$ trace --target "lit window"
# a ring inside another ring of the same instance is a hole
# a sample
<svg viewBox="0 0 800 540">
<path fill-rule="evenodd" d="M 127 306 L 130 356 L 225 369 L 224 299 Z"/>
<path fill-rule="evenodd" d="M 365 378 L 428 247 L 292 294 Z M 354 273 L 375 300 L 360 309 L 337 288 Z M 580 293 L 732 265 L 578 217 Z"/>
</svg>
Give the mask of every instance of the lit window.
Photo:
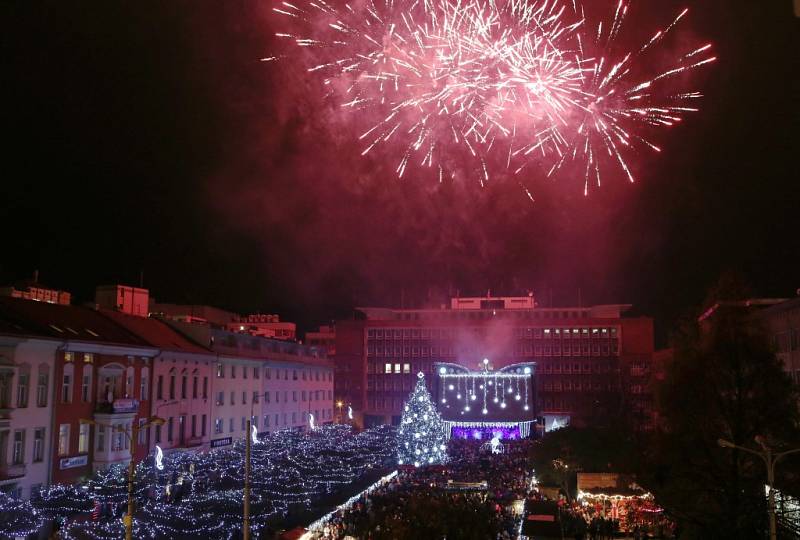
<svg viewBox="0 0 800 540">
<path fill-rule="evenodd" d="M 69 453 L 70 424 L 61 424 L 59 427 L 58 450 L 58 456 L 67 456 Z"/>
<path fill-rule="evenodd" d="M 388 363 L 386 363 L 385 366 L 385 373 L 391 373 L 392 371 L 392 364 Z"/>
<path fill-rule="evenodd" d="M 90 425 L 86 423 L 80 423 L 79 426 L 79 436 L 78 453 L 88 453 L 89 449 L 89 443 Z"/>
</svg>

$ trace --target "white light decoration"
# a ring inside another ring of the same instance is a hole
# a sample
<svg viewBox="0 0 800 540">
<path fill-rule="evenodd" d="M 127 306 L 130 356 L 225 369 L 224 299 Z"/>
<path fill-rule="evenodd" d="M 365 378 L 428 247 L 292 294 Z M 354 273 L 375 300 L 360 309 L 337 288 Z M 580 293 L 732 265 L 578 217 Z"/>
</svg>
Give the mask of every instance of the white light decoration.
<svg viewBox="0 0 800 540">
<path fill-rule="evenodd" d="M 309 425 L 311 430 L 313 431 L 315 428 L 315 419 L 313 413 L 310 413 L 308 414 L 309 418 Z"/>
<path fill-rule="evenodd" d="M 484 415 L 488 413 L 488 411 L 485 407 L 483 410 L 482 408 L 482 414 L 484 414 Z"/>
<path fill-rule="evenodd" d="M 348 419 L 352 420 L 353 418 L 353 410 L 351 406 L 348 406 Z"/>
<path fill-rule="evenodd" d="M 315 433 L 284 430 L 265 434 L 251 450 L 251 531 L 254 538 L 262 537 L 268 524 L 272 526 L 287 516 L 290 508 L 303 507 L 308 509 L 379 469 L 394 463 L 395 442 L 394 427 L 382 426 L 356 433 L 350 425 L 318 425 Z M 156 468 L 155 459 L 142 460 L 136 466 L 134 490 L 138 502 L 134 525 L 134 537 L 153 540 L 161 538 L 230 538 L 241 532 L 242 492 L 244 465 L 244 440 L 240 438 L 228 446 L 203 453 L 176 451 L 163 460 L 163 473 Z M 41 496 L 32 499 L 33 508 L 28 507 L 27 518 L 62 521 L 68 517 L 59 534 L 65 539 L 110 540 L 124 536 L 124 527 L 119 517 L 127 502 L 127 467 L 118 465 L 96 473 L 81 485 L 54 484 L 43 488 Z M 36 527 L 6 527 L 11 515 L 0 494 L 0 537 L 7 533 L 22 537 L 37 533 Z M 100 504 L 102 511 L 97 521 L 71 519 L 77 515 L 90 515 Z M 172 499 L 165 500 L 168 491 Z"/>
<path fill-rule="evenodd" d="M 255 424 L 251 424 L 251 439 L 253 444 L 259 443 L 258 438 L 258 430 Z"/>
<path fill-rule="evenodd" d="M 164 468 L 163 461 L 163 452 L 160 446 L 156 445 L 155 464 L 156 469 L 161 470 L 165 469 Z"/>
<path fill-rule="evenodd" d="M 434 406 L 429 393 L 426 387 L 423 374 L 419 373 L 417 383 L 409 396 L 398 432 L 398 462 L 411 463 L 418 467 L 422 464 L 444 463 L 447 459 L 445 445 L 449 432 L 440 415 Z"/>
<path fill-rule="evenodd" d="M 453 389 L 454 391 L 454 385 L 450 384 L 448 387 L 448 389 L 452 391 Z"/>
</svg>

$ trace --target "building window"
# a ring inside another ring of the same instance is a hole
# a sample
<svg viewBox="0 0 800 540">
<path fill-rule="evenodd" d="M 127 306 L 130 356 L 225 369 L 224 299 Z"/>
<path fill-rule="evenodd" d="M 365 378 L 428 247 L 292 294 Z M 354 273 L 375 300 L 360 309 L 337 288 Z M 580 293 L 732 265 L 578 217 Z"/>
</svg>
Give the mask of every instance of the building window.
<svg viewBox="0 0 800 540">
<path fill-rule="evenodd" d="M 390 363 L 386 363 L 385 366 L 385 373 L 391 373 L 392 371 L 392 364 Z"/>
<path fill-rule="evenodd" d="M 149 399 L 149 370 L 147 367 L 143 367 L 140 373 L 140 401 L 145 401 Z"/>
<path fill-rule="evenodd" d="M 91 397 L 91 383 L 92 377 L 91 372 L 89 367 L 84 368 L 84 372 L 82 377 L 81 396 L 81 401 L 85 403 L 89 402 Z"/>
<path fill-rule="evenodd" d="M 175 397 L 175 375 L 173 372 L 171 375 L 170 373 L 169 388 L 169 399 L 174 401 Z"/>
<path fill-rule="evenodd" d="M 293 380 L 298 380 L 298 377 L 297 370 L 293 370 Z"/>
<path fill-rule="evenodd" d="M 89 452 L 89 447 L 90 425 L 87 423 L 79 423 L 79 430 L 78 453 L 82 454 Z"/>
<path fill-rule="evenodd" d="M 84 353 L 83 358 L 84 363 L 88 364 L 92 364 L 93 363 L 94 357 L 92 353 Z"/>
<path fill-rule="evenodd" d="M 270 424 L 270 420 L 268 415 L 265 415 L 264 420 L 264 426 L 265 428 L 269 428 Z"/>
<path fill-rule="evenodd" d="M 293 401 L 296 402 L 297 402 L 297 391 L 295 390 L 292 391 L 293 397 Z"/>
<path fill-rule="evenodd" d="M 72 379 L 73 367 L 71 364 L 64 366 L 64 372 L 62 376 L 62 384 L 61 399 L 62 403 L 71 403 L 72 399 Z"/>
<path fill-rule="evenodd" d="M 208 391 L 208 377 L 204 377 L 203 382 L 203 393 L 202 395 L 203 399 L 207 399 Z"/>
<path fill-rule="evenodd" d="M 162 425 L 158 424 L 160 425 L 156 425 L 155 430 L 155 442 L 160 444 L 162 441 Z"/>
<path fill-rule="evenodd" d="M 37 407 L 46 407 L 47 405 L 48 385 L 49 373 L 45 371 L 47 367 L 40 366 L 39 369 L 37 384 Z"/>
<path fill-rule="evenodd" d="M 169 442 L 173 441 L 173 433 L 174 421 L 173 417 L 170 416 L 168 419 L 167 426 L 167 441 Z"/>
<path fill-rule="evenodd" d="M 26 408 L 28 404 L 28 388 L 30 376 L 27 372 L 20 372 L 18 375 L 17 400 L 17 408 Z"/>
<path fill-rule="evenodd" d="M 205 437 L 206 433 L 206 422 L 207 418 L 205 414 L 203 414 L 201 418 L 201 436 Z"/>
<path fill-rule="evenodd" d="M 270 392 L 268 391 L 264 393 L 265 399 L 265 403 L 270 403 Z"/>
<path fill-rule="evenodd" d="M 191 434 L 192 438 L 196 437 L 196 425 L 197 419 L 196 415 L 192 415 L 191 418 Z"/>
<path fill-rule="evenodd" d="M 223 420 L 219 418 L 215 420 L 215 434 L 221 434 L 223 431 Z"/>
<path fill-rule="evenodd" d="M 247 379 L 248 370 L 247 366 L 243 366 L 242 369 L 242 375 L 243 379 Z"/>
<path fill-rule="evenodd" d="M 236 392 L 232 391 L 230 393 L 230 403 L 231 405 L 235 405 L 235 393 Z"/>
<path fill-rule="evenodd" d="M 258 367 L 254 367 L 253 370 L 253 375 L 254 379 L 259 379 L 260 377 L 260 368 Z"/>
<path fill-rule="evenodd" d="M 305 390 L 302 390 L 301 393 L 301 398 L 303 402 L 307 401 L 307 395 Z"/>
<path fill-rule="evenodd" d="M 66 363 L 73 362 L 74 360 L 74 353 L 70 352 L 65 352 L 64 355 L 64 362 Z"/>
<path fill-rule="evenodd" d="M 100 452 L 104 451 L 105 447 L 105 437 L 106 427 L 103 425 L 97 425 L 97 446 L 96 451 Z M 158 437 L 156 442 L 160 442 L 160 437 Z M 159 434 L 158 430 L 156 434 Z"/>
<path fill-rule="evenodd" d="M 117 452 L 123 450 L 123 438 L 125 438 L 124 433 L 118 430 L 118 426 L 117 429 L 112 430 L 111 435 L 112 442 L 111 443 L 111 452 Z"/>
<path fill-rule="evenodd" d="M 252 403 L 254 404 L 258 404 L 259 402 L 259 392 L 257 391 L 253 391 L 253 396 Z"/>
<path fill-rule="evenodd" d="M 292 412 L 292 424 L 295 424 L 296 422 L 296 412 Z"/>
<path fill-rule="evenodd" d="M 45 428 L 36 428 L 34 432 L 33 459 L 32 457 L 33 462 L 43 462 L 44 452 Z"/>
<path fill-rule="evenodd" d="M 248 392 L 244 391 L 242 393 L 242 404 L 246 404 L 246 397 L 247 393 Z"/>
<path fill-rule="evenodd" d="M 25 436 L 25 430 L 15 430 L 13 437 L 13 450 L 12 454 L 13 464 L 18 465 L 24 464 Z"/>
<path fill-rule="evenodd" d="M 241 430 L 244 431 L 246 430 L 246 421 L 245 417 L 242 417 L 241 420 Z"/>
<path fill-rule="evenodd" d="M 146 423 L 146 419 L 140 418 L 138 421 L 138 432 L 137 439 L 138 445 L 145 445 L 147 441 L 146 440 L 147 431 L 145 427 L 144 427 Z"/>
<path fill-rule="evenodd" d="M 187 397 L 187 375 L 183 373 L 181 383 L 181 399 L 186 399 Z"/>
<path fill-rule="evenodd" d="M 157 382 L 157 386 L 156 395 L 157 399 L 162 400 L 163 400 L 163 375 L 158 375 Z"/>
<path fill-rule="evenodd" d="M 224 378 L 224 366 L 220 363 L 221 364 L 217 364 L 217 378 Z"/>
<path fill-rule="evenodd" d="M 70 424 L 61 424 L 59 427 L 58 450 L 58 456 L 67 456 L 69 453 L 70 425 Z"/>
<path fill-rule="evenodd" d="M 237 366 L 233 365 L 231 367 L 231 378 L 235 378 L 236 376 L 236 367 Z"/>
<path fill-rule="evenodd" d="M 198 397 L 198 378 L 195 374 L 195 376 L 193 376 L 192 397 L 193 399 L 197 399 Z"/>
<path fill-rule="evenodd" d="M 231 432 L 231 434 L 234 430 L 234 420 L 235 419 L 231 418 L 229 420 L 229 432 Z"/>
<path fill-rule="evenodd" d="M 265 377 L 267 380 L 271 379 L 271 368 L 267 367 L 266 369 L 265 367 Z"/>
</svg>

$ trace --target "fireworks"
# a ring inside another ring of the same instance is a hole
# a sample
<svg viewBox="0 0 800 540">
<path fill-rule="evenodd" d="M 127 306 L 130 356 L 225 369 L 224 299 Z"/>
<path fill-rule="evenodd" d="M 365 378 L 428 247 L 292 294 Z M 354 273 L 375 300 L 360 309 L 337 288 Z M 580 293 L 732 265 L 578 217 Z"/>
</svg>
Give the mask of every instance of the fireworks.
<svg viewBox="0 0 800 540">
<path fill-rule="evenodd" d="M 367 0 L 362 4 L 331 5 L 322 0 L 309 0 L 304 4 L 283 2 L 273 10 L 290 21 L 294 31 L 276 34 L 309 51 L 317 62 L 307 68 L 342 108 L 357 115 L 366 125 L 357 136 L 364 156 L 381 146 L 396 157 L 396 174 L 402 178 L 410 166 L 433 168 L 440 182 L 458 171 L 473 172 L 483 186 L 497 173 L 516 177 L 532 200 L 528 185 L 535 164 L 545 177 L 552 177 L 572 163 L 583 172 L 585 194 L 591 182 L 600 185 L 603 161 L 611 161 L 631 180 L 635 180 L 626 156 L 641 147 L 660 151 L 645 135 L 651 128 L 675 125 L 685 113 L 697 110 L 689 104 L 701 95 L 696 92 L 669 93 L 662 82 L 715 60 L 707 55 L 710 44 L 682 54 L 668 70 L 641 80 L 636 68 L 686 14 L 686 10 L 639 49 L 618 55 L 617 39 L 628 12 L 628 3 L 619 0 L 610 23 L 591 28 L 580 5 L 559 0 Z"/>
</svg>

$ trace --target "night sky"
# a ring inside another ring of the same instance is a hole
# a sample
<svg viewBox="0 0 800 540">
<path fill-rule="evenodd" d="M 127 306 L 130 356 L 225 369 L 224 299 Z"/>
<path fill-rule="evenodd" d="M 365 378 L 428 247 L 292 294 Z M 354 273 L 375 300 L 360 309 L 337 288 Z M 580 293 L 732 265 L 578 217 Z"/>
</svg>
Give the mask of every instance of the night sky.
<svg viewBox="0 0 800 540">
<path fill-rule="evenodd" d="M 723 271 L 740 271 L 761 296 L 790 296 L 800 285 L 800 143 L 800 20 L 793 16 L 791 0 L 706 0 L 700 1 L 638 0 L 628 23 L 632 43 L 640 43 L 687 5 L 692 8 L 673 45 L 713 42 L 719 61 L 697 73 L 690 88 L 704 91 L 700 112 L 655 138 L 665 151 L 635 160 L 639 182 L 632 185 L 618 174 L 584 198 L 581 180 L 531 181 L 536 187 L 536 203 L 532 205 L 514 182 L 500 180 L 485 189 L 462 183 L 440 186 L 430 177 L 411 176 L 398 181 L 384 153 L 363 159 L 352 141 L 359 129 L 345 121 L 333 122 L 331 107 L 294 62 L 260 63 L 279 48 L 272 36 L 278 23 L 267 1 L 189 1 L 161 2 L 3 2 L 0 8 L 2 175 L 0 182 L 0 282 L 9 283 L 39 270 L 42 283 L 72 291 L 78 301 L 89 300 L 99 283 L 144 283 L 158 300 L 209 304 L 241 312 L 277 312 L 305 328 L 348 313 L 353 305 L 406 305 L 445 298 L 449 291 L 467 294 L 535 292 L 541 304 L 613 303 L 633 303 L 637 313 L 653 315 L 662 339 L 677 316 L 698 303 Z"/>
</svg>

